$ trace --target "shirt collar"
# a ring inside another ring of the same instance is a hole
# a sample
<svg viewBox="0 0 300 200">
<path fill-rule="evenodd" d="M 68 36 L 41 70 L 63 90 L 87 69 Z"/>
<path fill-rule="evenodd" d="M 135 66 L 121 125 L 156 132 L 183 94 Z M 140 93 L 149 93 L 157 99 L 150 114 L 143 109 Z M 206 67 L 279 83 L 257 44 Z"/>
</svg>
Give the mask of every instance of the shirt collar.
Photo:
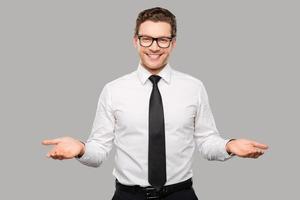
<svg viewBox="0 0 300 200">
<path fill-rule="evenodd" d="M 142 84 L 144 85 L 148 79 L 152 74 L 139 63 L 137 70 L 137 74 L 139 79 L 141 83 Z M 156 75 L 158 75 L 168 84 L 170 84 L 171 75 L 172 69 L 170 65 L 168 64 Z"/>
</svg>

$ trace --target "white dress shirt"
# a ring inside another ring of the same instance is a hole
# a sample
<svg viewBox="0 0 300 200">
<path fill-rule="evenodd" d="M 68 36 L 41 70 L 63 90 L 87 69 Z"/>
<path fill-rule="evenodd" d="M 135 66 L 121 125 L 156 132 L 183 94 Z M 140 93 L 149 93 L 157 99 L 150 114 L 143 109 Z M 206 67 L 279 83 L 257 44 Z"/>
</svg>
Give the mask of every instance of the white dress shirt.
<svg viewBox="0 0 300 200">
<path fill-rule="evenodd" d="M 115 161 L 115 166 L 112 173 L 122 184 L 131 185 L 149 186 L 148 179 L 148 124 L 149 102 L 152 89 L 152 82 L 148 79 L 151 74 L 140 63 L 137 70 L 110 82 L 105 85 L 100 95 L 92 131 L 85 145 L 85 152 L 83 156 L 76 159 L 87 166 L 98 167 L 108 156 L 114 143 L 116 148 Z M 232 157 L 226 151 L 225 146 L 229 139 L 223 139 L 218 132 L 209 104 L 207 93 L 203 84 L 201 81 L 187 74 L 175 70 L 168 64 L 157 74 L 162 77 L 158 83 L 158 87 L 162 96 L 165 124 L 165 136 L 167 179 L 165 185 L 177 183 L 188 179 L 193 176 L 192 167 L 194 147 L 198 149 L 202 156 L 209 160 L 217 160 L 224 161 Z"/>
</svg>

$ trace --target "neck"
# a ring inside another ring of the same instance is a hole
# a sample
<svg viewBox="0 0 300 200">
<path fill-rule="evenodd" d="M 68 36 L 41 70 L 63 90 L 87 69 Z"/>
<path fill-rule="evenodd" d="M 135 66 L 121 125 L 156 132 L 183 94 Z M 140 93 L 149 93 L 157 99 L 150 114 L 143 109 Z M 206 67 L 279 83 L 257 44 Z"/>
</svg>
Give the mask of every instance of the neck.
<svg viewBox="0 0 300 200">
<path fill-rule="evenodd" d="M 156 69 L 152 69 L 142 64 L 141 64 L 143 67 L 153 75 L 157 75 L 167 64 L 163 65 L 160 67 Z"/>
</svg>

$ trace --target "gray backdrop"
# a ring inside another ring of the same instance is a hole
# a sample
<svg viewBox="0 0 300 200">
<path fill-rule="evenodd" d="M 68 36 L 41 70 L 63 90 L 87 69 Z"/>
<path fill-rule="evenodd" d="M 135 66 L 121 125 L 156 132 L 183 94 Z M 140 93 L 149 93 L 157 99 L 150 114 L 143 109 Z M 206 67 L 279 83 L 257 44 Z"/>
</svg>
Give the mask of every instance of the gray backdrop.
<svg viewBox="0 0 300 200">
<path fill-rule="evenodd" d="M 220 133 L 226 138 L 247 138 L 266 143 L 270 146 L 269 152 L 257 160 L 237 158 L 224 162 L 204 160 L 196 151 L 194 166 L 194 187 L 199 199 L 229 199 L 233 200 L 272 199 L 295 199 L 299 194 L 299 156 L 299 130 L 298 126 L 299 100 L 299 16 L 299 1 L 258 0 L 178 1 L 80 1 L 76 0 L 60 1 L 7 1 L 0 2 L 0 51 L 1 131 L 0 199 L 100 199 L 111 199 L 114 191 L 114 179 L 112 175 L 114 150 L 100 168 L 86 167 L 75 160 L 57 161 L 44 157 L 50 148 L 40 145 L 43 139 L 68 135 L 85 141 L 90 133 L 99 95 L 105 83 L 136 69 L 138 62 L 138 55 L 132 44 L 132 39 L 135 20 L 139 11 L 155 6 L 162 6 L 168 8 L 178 17 L 178 42 L 170 63 L 175 69 L 192 75 L 202 80 L 207 88 L 213 113 Z"/>
</svg>

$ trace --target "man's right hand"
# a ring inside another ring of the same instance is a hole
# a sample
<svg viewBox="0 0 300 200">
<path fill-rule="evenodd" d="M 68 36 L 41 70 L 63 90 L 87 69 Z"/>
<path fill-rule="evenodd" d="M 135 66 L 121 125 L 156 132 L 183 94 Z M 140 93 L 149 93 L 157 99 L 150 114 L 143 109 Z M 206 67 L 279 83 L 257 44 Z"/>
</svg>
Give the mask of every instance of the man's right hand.
<svg viewBox="0 0 300 200">
<path fill-rule="evenodd" d="M 70 137 L 62 137 L 60 138 L 52 139 L 50 140 L 46 140 L 42 141 L 42 144 L 47 145 L 54 145 L 54 146 L 51 151 L 48 152 L 47 155 L 48 158 L 58 159 L 60 160 L 67 159 L 71 159 L 75 157 L 75 156 L 79 156 L 79 157 L 83 155 L 85 151 L 85 145 L 81 142 L 80 141 Z"/>
</svg>

